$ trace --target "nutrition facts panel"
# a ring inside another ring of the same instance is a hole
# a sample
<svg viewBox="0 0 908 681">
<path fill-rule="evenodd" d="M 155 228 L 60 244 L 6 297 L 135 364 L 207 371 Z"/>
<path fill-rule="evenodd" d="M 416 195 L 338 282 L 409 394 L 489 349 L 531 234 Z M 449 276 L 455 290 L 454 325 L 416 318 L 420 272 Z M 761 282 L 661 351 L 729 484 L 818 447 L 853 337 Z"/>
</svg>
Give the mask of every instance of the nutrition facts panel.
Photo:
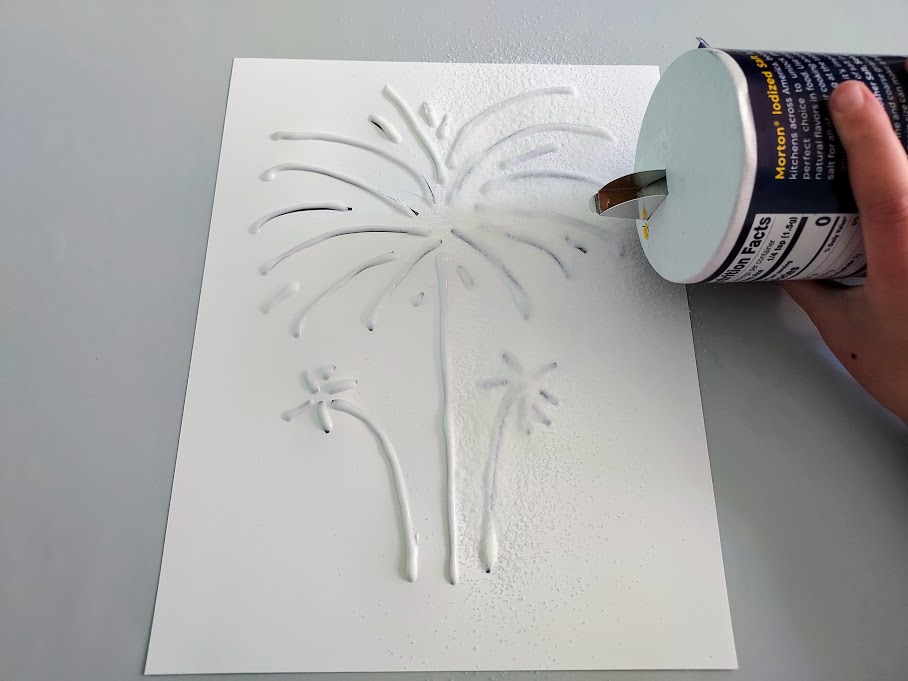
<svg viewBox="0 0 908 681">
<path fill-rule="evenodd" d="M 791 214 L 761 213 L 755 215 L 744 240 L 737 243 L 725 269 L 713 280 L 717 282 L 735 282 L 781 280 L 795 278 L 844 278 L 863 274 L 866 268 L 858 216 L 852 213 L 838 214 Z"/>
</svg>

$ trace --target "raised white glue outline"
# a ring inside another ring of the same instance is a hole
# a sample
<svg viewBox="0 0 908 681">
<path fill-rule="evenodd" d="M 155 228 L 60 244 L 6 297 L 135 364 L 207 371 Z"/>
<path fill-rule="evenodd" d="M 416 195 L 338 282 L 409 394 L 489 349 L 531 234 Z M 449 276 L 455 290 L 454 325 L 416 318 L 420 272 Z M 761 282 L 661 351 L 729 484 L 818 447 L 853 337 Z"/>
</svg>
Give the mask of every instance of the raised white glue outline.
<svg viewBox="0 0 908 681">
<path fill-rule="evenodd" d="M 442 382 L 442 440 L 449 482 L 446 491 L 448 559 L 447 578 L 454 584 L 458 578 L 454 475 L 457 447 L 448 409 L 447 324 L 448 273 L 452 266 L 464 287 L 483 294 L 461 260 L 471 258 L 499 274 L 522 318 L 531 317 L 530 295 L 506 260 L 510 250 L 499 251 L 498 243 L 485 244 L 484 233 L 495 241 L 511 240 L 534 249 L 554 260 L 566 278 L 570 276 L 569 264 L 557 245 L 507 229 L 518 217 L 524 228 L 548 237 L 553 224 L 563 230 L 558 243 L 585 254 L 588 250 L 581 239 L 583 233 L 597 236 L 608 244 L 615 245 L 598 227 L 559 212 L 504 205 L 499 201 L 473 204 L 460 198 L 477 192 L 478 169 L 503 151 L 512 155 L 489 166 L 504 174 L 485 188 L 508 185 L 541 176 L 572 181 L 582 175 L 562 167 L 519 169 L 527 163 L 556 156 L 562 145 L 551 141 L 520 152 L 518 144 L 542 134 L 580 135 L 614 142 L 614 136 L 606 129 L 566 122 L 539 123 L 515 130 L 469 156 L 465 150 L 478 123 L 535 99 L 558 95 L 577 96 L 572 85 L 523 92 L 494 104 L 472 117 L 452 136 L 452 117 L 424 101 L 417 114 L 390 84 L 383 90 L 431 167 L 431 178 L 410 160 L 368 142 L 325 131 L 277 131 L 271 137 L 278 142 L 296 141 L 344 145 L 357 148 L 405 171 L 418 183 L 419 195 L 401 187 L 391 192 L 333 169 L 302 163 L 282 163 L 266 170 L 260 177 L 266 182 L 287 171 L 320 174 L 357 189 L 406 218 L 406 225 L 358 225 L 330 229 L 307 239 L 261 265 L 260 273 L 267 276 L 277 265 L 336 236 L 388 233 L 391 247 L 403 250 L 406 260 L 376 293 L 363 315 L 364 327 L 375 330 L 379 313 L 415 271 L 425 272 L 416 265 L 430 253 L 436 252 L 436 282 L 434 298 L 439 307 L 439 371 Z M 398 257 L 394 251 L 370 258 L 338 278 L 302 310 L 291 329 L 293 335 L 300 335 L 311 310 L 368 268 L 384 264 Z M 374 113 L 367 118 L 379 136 L 404 150 L 402 133 L 386 119 Z M 521 422 L 548 423 L 540 407 L 513 398 Z M 292 280 L 261 306 L 274 316 L 274 308 L 299 290 Z M 297 211 L 285 209 L 264 215 L 249 231 L 256 234 L 268 220 Z M 413 307 L 420 307 L 425 299 L 425 288 L 406 298 Z M 444 211 L 458 204 L 468 209 L 447 221 Z M 332 426 L 327 408 L 315 407 L 316 412 L 323 412 L 322 425 Z M 325 211 L 350 207 L 338 202 L 325 202 Z M 407 203 L 414 199 L 429 206 L 416 210 Z M 315 403 L 308 401 L 296 409 L 303 410 Z M 419 241 L 410 246 L 413 236 Z"/>
<path fill-rule="evenodd" d="M 526 152 L 501 161 L 497 166 L 502 170 L 510 170 L 518 166 L 545 155 L 560 151 L 561 145 L 554 143 L 549 143 Z"/>
<path fill-rule="evenodd" d="M 610 141 L 614 141 L 614 137 L 611 132 L 603 128 L 572 124 L 560 123 L 551 123 L 528 126 L 506 136 L 473 156 L 461 165 L 457 174 L 451 184 L 451 196 L 453 200 L 463 188 L 469 176 L 487 159 L 497 150 L 505 144 L 526 137 L 546 132 L 561 132 L 596 137 Z"/>
<path fill-rule="evenodd" d="M 281 303 L 295 295 L 300 291 L 300 283 L 297 281 L 293 281 L 284 286 L 280 289 L 270 298 L 261 304 L 260 309 L 263 314 L 268 314 Z"/>
<path fill-rule="evenodd" d="M 475 284 L 471 274 L 470 274 L 468 270 L 461 265 L 458 265 L 455 269 L 456 272 L 463 285 L 467 289 L 472 289 Z"/>
<path fill-rule="evenodd" d="M 324 175 L 358 188 L 384 202 L 402 214 L 407 217 L 414 217 L 417 213 L 411 208 L 365 183 L 355 178 L 321 167 L 298 163 L 284 163 L 272 167 L 262 173 L 261 178 L 265 182 L 274 180 L 279 172 L 298 171 Z"/>
<path fill-rule="evenodd" d="M 368 118 L 369 121 L 378 128 L 386 139 L 396 144 L 400 144 L 403 140 L 403 138 L 394 126 L 383 117 L 376 114 L 371 114 Z"/>
<path fill-rule="evenodd" d="M 503 275 L 514 302 L 524 319 L 530 319 L 530 303 L 525 289 L 513 273 L 500 258 L 481 245 L 457 228 L 451 230 L 452 235 L 464 242 L 478 253 L 495 269 Z"/>
<path fill-rule="evenodd" d="M 443 184 L 446 179 L 446 172 L 438 151 L 435 146 L 420 127 L 416 118 L 409 106 L 390 85 L 386 85 L 383 91 L 384 95 L 392 102 L 407 123 L 422 147 L 429 156 L 433 163 L 435 171 L 435 180 Z"/>
<path fill-rule="evenodd" d="M 358 225 L 330 230 L 297 245 L 266 262 L 259 269 L 260 274 L 267 275 L 278 265 L 288 258 L 300 252 L 336 237 L 354 234 L 373 233 L 392 233 L 423 237 L 429 237 L 430 231 L 420 228 L 412 228 L 376 225 Z"/>
<path fill-rule="evenodd" d="M 431 102 L 426 101 L 422 103 L 421 111 L 423 118 L 430 129 L 435 129 L 439 124 L 438 116 L 435 107 Z"/>
<path fill-rule="evenodd" d="M 449 113 L 445 113 L 442 118 L 441 121 L 436 130 L 436 137 L 440 140 L 445 140 L 449 138 L 451 130 Z"/>
<path fill-rule="evenodd" d="M 285 421 L 290 422 L 314 405 L 321 428 L 327 435 L 335 428 L 328 408 L 349 414 L 364 424 L 376 438 L 392 474 L 399 511 L 402 544 L 404 551 L 404 574 L 408 581 L 415 582 L 418 574 L 418 536 L 413 528 L 406 484 L 397 454 L 389 438 L 382 428 L 364 411 L 352 403 L 333 396 L 353 389 L 357 384 L 356 379 L 343 379 L 323 384 L 319 381 L 318 377 L 328 380 L 335 371 L 334 364 L 313 370 L 304 370 L 301 377 L 303 384 L 312 396 L 299 406 L 282 413 L 281 418 Z"/>
<path fill-rule="evenodd" d="M 480 188 L 480 192 L 483 196 L 487 196 L 492 189 L 499 187 L 507 183 L 529 179 L 537 179 L 541 178 L 565 180 L 586 183 L 598 187 L 602 184 L 598 179 L 587 175 L 567 171 L 551 170 L 527 170 L 525 171 L 517 171 L 498 178 L 493 178 L 485 182 Z"/>
<path fill-rule="evenodd" d="M 439 247 L 442 242 L 440 239 L 434 239 L 422 248 L 418 250 L 415 254 L 398 272 L 387 284 L 371 308 L 366 315 L 366 320 L 367 328 L 372 332 L 376 327 L 378 314 L 383 304 L 386 300 L 420 260 L 429 253 Z"/>
<path fill-rule="evenodd" d="M 554 249 L 547 245 L 537 240 L 513 232 L 504 227 L 485 224 L 481 226 L 492 234 L 496 234 L 502 236 L 511 240 L 531 247 L 547 255 L 558 265 L 566 279 L 571 279 L 571 272 L 563 257 L 556 253 Z"/>
<path fill-rule="evenodd" d="M 497 102 L 474 116 L 463 124 L 453 140 L 447 163 L 449 168 L 454 169 L 458 164 L 459 159 L 457 154 L 459 146 L 467 132 L 479 122 L 488 118 L 503 109 L 534 97 L 544 96 L 557 94 L 575 96 L 577 92 L 573 86 L 557 86 L 555 87 L 545 88 L 524 92 L 510 98 Z"/>
<path fill-rule="evenodd" d="M 388 161 L 404 170 L 414 178 L 424 192 L 425 198 L 430 201 L 434 200 L 434 195 L 431 186 L 426 178 L 410 164 L 383 149 L 359 140 L 331 133 L 283 131 L 272 133 L 271 138 L 276 141 L 284 140 L 297 141 L 315 141 L 330 142 L 349 146 L 367 151 Z"/>
<path fill-rule="evenodd" d="M 339 202 L 322 202 L 320 203 L 308 203 L 291 206 L 268 213 L 260 218 L 250 226 L 249 230 L 250 234 L 258 234 L 266 223 L 278 217 L 299 212 L 326 210 L 333 211 L 351 211 L 352 207 Z"/>
<path fill-rule="evenodd" d="M 456 482 L 454 429 L 450 405 L 449 386 L 449 362 L 447 349 L 448 297 L 447 293 L 448 283 L 447 275 L 448 263 L 446 256 L 442 253 L 436 256 L 436 270 L 439 293 L 439 318 L 440 364 L 442 379 L 442 417 L 446 466 L 446 510 L 448 561 L 448 581 L 455 586 L 458 581 L 456 506 Z"/>
<path fill-rule="evenodd" d="M 293 327 L 293 336 L 297 338 L 301 336 L 306 322 L 311 311 L 327 298 L 341 288 L 345 286 L 356 276 L 367 269 L 390 262 L 399 257 L 392 251 L 362 262 L 334 282 L 307 305 L 300 313 Z"/>
<path fill-rule="evenodd" d="M 506 388 L 499 406 L 495 428 L 490 447 L 486 470 L 486 491 L 479 551 L 480 562 L 486 573 L 490 573 L 497 563 L 499 550 L 495 510 L 497 495 L 497 474 L 504 435 L 513 411 L 517 409 L 516 423 L 518 430 L 528 435 L 532 432 L 532 425 L 551 426 L 551 419 L 545 413 L 539 402 L 540 398 L 549 405 L 556 406 L 559 402 L 548 390 L 540 386 L 541 379 L 557 367 L 557 363 L 553 362 L 528 371 L 513 353 L 505 352 L 501 355 L 505 365 L 509 369 L 508 376 L 480 382 L 478 386 L 483 389 Z"/>
<path fill-rule="evenodd" d="M 508 219 L 521 218 L 525 223 L 528 221 L 556 223 L 568 227 L 575 228 L 599 239 L 605 243 L 616 247 L 618 256 L 624 256 L 624 251 L 619 238 L 612 230 L 603 229 L 587 222 L 556 211 L 544 210 L 535 210 L 509 205 L 496 205 L 486 202 L 474 203 L 474 210 L 487 220 L 493 219 L 497 214 L 501 219 Z M 574 245 L 573 237 L 567 235 Z"/>
</svg>

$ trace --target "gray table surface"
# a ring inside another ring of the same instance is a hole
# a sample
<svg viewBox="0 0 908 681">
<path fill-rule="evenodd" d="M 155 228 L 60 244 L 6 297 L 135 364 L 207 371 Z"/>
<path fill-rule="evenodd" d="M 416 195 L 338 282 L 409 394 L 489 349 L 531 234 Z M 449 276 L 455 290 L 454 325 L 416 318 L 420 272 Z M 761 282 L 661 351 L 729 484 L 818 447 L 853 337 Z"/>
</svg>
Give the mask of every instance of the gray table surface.
<svg viewBox="0 0 908 681">
<path fill-rule="evenodd" d="M 525 0 L 258 2 L 45 2 L 4 0 L 0 5 L 0 442 L 0 678 L 4 681 L 127 681 L 141 677 L 152 615 L 211 209 L 230 69 L 233 56 L 400 60 L 667 64 L 703 34 L 719 46 L 902 53 L 908 51 L 908 4 L 902 0 L 791 0 L 781 3 Z M 854 680 L 908 679 L 908 430 L 872 402 L 826 354 L 773 285 L 691 287 L 689 295 L 740 672 L 479 674 L 479 678 Z M 445 680 L 462 674 L 410 676 Z"/>
</svg>

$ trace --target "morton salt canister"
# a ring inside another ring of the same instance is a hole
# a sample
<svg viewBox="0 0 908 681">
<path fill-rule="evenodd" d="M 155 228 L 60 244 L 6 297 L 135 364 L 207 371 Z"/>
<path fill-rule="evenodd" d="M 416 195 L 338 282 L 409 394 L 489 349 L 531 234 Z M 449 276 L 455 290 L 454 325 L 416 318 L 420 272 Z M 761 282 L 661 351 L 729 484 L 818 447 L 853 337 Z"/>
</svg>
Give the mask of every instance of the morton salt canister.
<svg viewBox="0 0 908 681">
<path fill-rule="evenodd" d="M 644 253 L 658 274 L 673 282 L 740 282 L 791 279 L 828 279 L 860 276 L 867 272 L 856 206 L 848 181 L 845 155 L 828 113 L 828 98 L 836 85 L 848 79 L 862 80 L 882 102 L 902 143 L 908 148 L 908 78 L 904 57 L 704 49 L 689 51 L 668 67 L 653 94 L 642 123 L 634 174 L 606 185 L 594 198 L 594 209 L 607 216 L 638 218 L 637 227 Z"/>
</svg>

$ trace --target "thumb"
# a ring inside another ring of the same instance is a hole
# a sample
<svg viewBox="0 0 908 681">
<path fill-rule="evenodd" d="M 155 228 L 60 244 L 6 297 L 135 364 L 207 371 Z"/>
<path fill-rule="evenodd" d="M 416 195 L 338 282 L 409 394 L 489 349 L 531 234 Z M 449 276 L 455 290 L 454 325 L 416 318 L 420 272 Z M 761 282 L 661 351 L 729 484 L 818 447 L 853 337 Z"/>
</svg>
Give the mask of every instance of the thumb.
<svg viewBox="0 0 908 681">
<path fill-rule="evenodd" d="M 886 111 L 864 84 L 850 80 L 836 87 L 830 99 L 830 108 L 837 132 L 846 151 L 850 181 L 859 210 L 868 266 L 868 278 L 877 278 L 889 285 L 903 287 L 908 280 L 908 155 L 895 131 Z"/>
</svg>

